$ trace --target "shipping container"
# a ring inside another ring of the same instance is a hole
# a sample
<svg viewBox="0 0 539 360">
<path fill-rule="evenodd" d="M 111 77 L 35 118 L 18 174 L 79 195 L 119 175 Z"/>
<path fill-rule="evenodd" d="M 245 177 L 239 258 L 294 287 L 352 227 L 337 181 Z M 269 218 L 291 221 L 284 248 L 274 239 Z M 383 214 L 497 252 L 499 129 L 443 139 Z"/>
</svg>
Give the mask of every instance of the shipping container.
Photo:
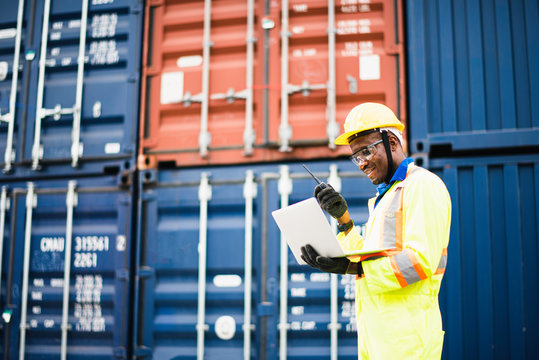
<svg viewBox="0 0 539 360">
<path fill-rule="evenodd" d="M 335 147 L 333 141 L 343 130 L 342 125 L 349 110 L 360 102 L 373 101 L 385 103 L 405 121 L 404 69 L 401 2 L 392 0 L 362 1 L 264 1 L 247 0 L 189 1 L 167 0 L 146 2 L 141 105 L 140 168 L 155 168 L 160 163 L 178 166 L 233 164 L 300 159 L 334 158 L 344 154 L 344 149 Z"/>
<path fill-rule="evenodd" d="M 443 359 L 535 359 L 539 351 L 539 310 L 539 194 L 539 158 L 536 154 L 498 157 L 430 159 L 431 168 L 445 181 L 451 196 L 453 205 L 453 216 L 447 268 L 440 295 L 440 301 L 446 334 Z"/>
<path fill-rule="evenodd" d="M 539 32 L 539 3 L 534 0 L 485 0 L 433 1 L 411 0 L 406 2 L 407 57 L 409 104 L 409 127 L 411 153 L 429 153 L 447 157 L 450 152 L 514 151 L 527 152 L 526 147 L 539 147 Z"/>
<path fill-rule="evenodd" d="M 271 215 L 272 211 L 312 196 L 316 184 L 299 163 L 280 165 L 213 167 L 173 170 L 147 170 L 141 173 L 142 190 L 136 284 L 134 353 L 141 358 L 168 359 L 330 359 L 357 359 L 357 340 L 355 324 L 354 287 L 355 277 L 331 275 L 299 265 L 285 243 Z M 365 222 L 368 216 L 367 201 L 375 192 L 374 186 L 350 161 L 340 162 L 308 162 L 308 166 L 319 177 L 342 189 L 356 222 Z"/>
<path fill-rule="evenodd" d="M 127 358 L 131 323 L 130 280 L 131 258 L 132 192 L 120 176 L 69 180 L 45 180 L 29 182 L 12 182 L 1 186 L 0 229 L 1 309 L 2 313 L 0 355 L 5 359 L 100 359 Z"/>
<path fill-rule="evenodd" d="M 90 1 L 42 0 L 26 1 L 20 0 L 9 4 L 6 14 L 2 9 L 0 36 L 1 55 L 0 66 L 8 76 L 0 76 L 1 108 L 4 120 L 0 127 L 0 142 L 2 178 L 41 177 L 52 175 L 74 176 L 86 174 L 100 174 L 133 168 L 135 164 L 138 124 L 140 65 L 143 8 L 141 0 Z M 12 77 L 13 72 L 14 62 L 23 69 L 19 76 Z"/>
</svg>

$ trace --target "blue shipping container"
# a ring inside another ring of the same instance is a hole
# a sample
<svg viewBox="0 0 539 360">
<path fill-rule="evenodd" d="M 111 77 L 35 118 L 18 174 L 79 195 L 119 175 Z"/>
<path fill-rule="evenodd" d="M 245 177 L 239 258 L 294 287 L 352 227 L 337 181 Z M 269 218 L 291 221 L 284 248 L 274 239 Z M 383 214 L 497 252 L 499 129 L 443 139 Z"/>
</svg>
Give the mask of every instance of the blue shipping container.
<svg viewBox="0 0 539 360">
<path fill-rule="evenodd" d="M 283 241 L 270 212 L 287 203 L 291 204 L 312 196 L 315 183 L 299 163 L 285 166 L 271 165 L 172 170 L 148 171 L 141 174 L 143 186 L 140 209 L 140 231 L 135 307 L 135 354 L 160 359 L 278 359 L 281 353 L 289 359 L 357 359 L 354 300 L 354 276 L 332 276 L 299 265 Z M 320 178 L 325 179 L 332 173 L 330 183 L 342 187 L 354 217 L 358 222 L 367 220 L 367 200 L 376 191 L 369 180 L 348 161 L 335 163 L 321 162 L 307 164 Z"/>
<path fill-rule="evenodd" d="M 2 113 L 15 112 L 14 131 L 9 132 L 9 123 L 5 121 L 0 128 L 3 177 L 28 177 L 32 176 L 98 174 L 132 168 L 135 164 L 138 116 L 139 80 L 142 27 L 142 5 L 140 0 L 89 1 L 42 0 L 30 1 L 18 0 L 23 9 L 22 36 L 19 43 L 16 28 L 18 8 L 14 3 L 7 8 L 9 19 L 2 13 L 0 34 L 5 34 L 0 44 L 7 72 L 11 71 L 16 53 L 20 55 L 19 63 L 24 70 L 14 82 L 11 75 L 0 81 Z M 7 103 L 6 99 L 13 87 L 19 89 L 14 106 Z M 20 43 L 21 51 L 15 51 Z"/>
<path fill-rule="evenodd" d="M 430 159 L 431 167 L 445 182 L 451 195 L 453 204 L 453 217 L 447 269 L 440 295 L 440 301 L 446 334 L 443 359 L 536 359 L 539 351 L 539 236 L 539 156 L 525 156 L 459 159 Z"/>
<path fill-rule="evenodd" d="M 128 356 L 128 339 L 130 332 L 130 278 L 132 195 L 130 189 L 119 186 L 117 176 L 74 180 L 55 180 L 24 183 L 16 182 L 1 186 L 1 243 L 1 275 L 2 339 L 0 353 L 4 359 L 87 359 L 101 359 L 124 358 Z"/>
<path fill-rule="evenodd" d="M 283 167 L 275 165 L 172 170 L 142 173 L 143 191 L 140 220 L 142 230 L 139 242 L 135 349 L 135 353 L 156 358 L 180 358 L 237 359 L 245 354 L 244 316 L 246 307 L 252 311 L 248 324 L 255 325 L 249 333 L 251 344 L 247 359 L 278 359 L 281 353 L 291 359 L 324 358 L 357 359 L 354 316 L 354 277 L 332 277 L 298 264 L 285 246 L 285 263 L 280 260 L 282 255 L 280 234 L 270 214 L 282 204 L 293 203 L 311 196 L 315 184 L 298 163 Z M 431 159 L 430 166 L 446 183 L 453 201 L 453 219 L 447 269 L 440 296 L 445 331 L 444 359 L 482 358 L 512 358 L 533 359 L 538 350 L 539 322 L 539 249 L 539 158 L 532 156 L 459 159 Z M 356 224 L 367 220 L 367 200 L 376 191 L 369 181 L 348 161 L 308 163 L 319 177 L 341 187 Z M 248 284 L 245 268 L 251 261 L 252 283 Z M 247 260 L 245 251 L 252 240 L 252 260 Z M 244 296 L 250 287 L 251 298 Z M 338 341 L 332 343 L 332 333 Z"/>
<path fill-rule="evenodd" d="M 539 3 L 535 0 L 501 0 L 469 0 L 449 1 L 411 0 L 406 2 L 407 24 L 407 50 L 409 102 L 409 131 L 411 138 L 410 148 L 412 153 L 423 152 L 473 151 L 477 150 L 539 146 L 539 30 Z"/>
</svg>

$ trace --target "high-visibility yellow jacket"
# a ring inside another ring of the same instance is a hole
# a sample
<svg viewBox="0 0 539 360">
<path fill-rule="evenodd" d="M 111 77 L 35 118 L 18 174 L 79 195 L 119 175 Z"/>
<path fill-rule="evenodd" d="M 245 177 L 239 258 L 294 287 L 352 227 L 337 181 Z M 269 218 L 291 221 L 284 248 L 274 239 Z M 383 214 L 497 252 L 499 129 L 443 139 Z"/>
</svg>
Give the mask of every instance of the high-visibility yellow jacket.
<svg viewBox="0 0 539 360">
<path fill-rule="evenodd" d="M 355 227 L 348 234 L 340 233 L 338 237 L 342 247 L 348 251 L 366 248 L 392 248 L 374 255 L 348 258 L 353 262 L 362 261 L 364 275 L 356 279 L 356 303 L 359 359 L 440 359 L 444 335 L 438 301 L 438 295 L 447 259 L 451 214 L 451 200 L 445 185 L 438 176 L 411 163 L 408 167 L 405 180 L 394 182 L 374 208 L 375 198 L 369 200 L 369 217 L 363 238 Z"/>
</svg>

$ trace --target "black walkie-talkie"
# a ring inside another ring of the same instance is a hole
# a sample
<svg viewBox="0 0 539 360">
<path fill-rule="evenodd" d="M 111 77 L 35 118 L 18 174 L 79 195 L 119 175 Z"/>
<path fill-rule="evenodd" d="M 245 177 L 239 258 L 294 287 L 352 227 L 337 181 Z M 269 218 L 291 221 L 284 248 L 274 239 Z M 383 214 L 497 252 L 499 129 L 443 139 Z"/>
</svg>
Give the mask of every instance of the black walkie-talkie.
<svg viewBox="0 0 539 360">
<path fill-rule="evenodd" d="M 321 187 L 323 189 L 327 187 L 328 186 L 317 177 L 308 169 L 306 165 L 302 164 L 302 165 L 305 169 L 313 178 Z"/>
</svg>

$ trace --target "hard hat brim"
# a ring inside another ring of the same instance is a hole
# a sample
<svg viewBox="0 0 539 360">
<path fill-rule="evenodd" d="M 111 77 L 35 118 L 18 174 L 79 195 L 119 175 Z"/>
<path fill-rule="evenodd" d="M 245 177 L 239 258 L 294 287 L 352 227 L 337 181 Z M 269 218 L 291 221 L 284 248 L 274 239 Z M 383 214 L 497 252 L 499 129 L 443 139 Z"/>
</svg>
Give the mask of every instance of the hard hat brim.
<svg viewBox="0 0 539 360">
<path fill-rule="evenodd" d="M 352 131 L 344 133 L 337 137 L 334 141 L 335 144 L 338 145 L 348 145 L 350 144 L 348 140 L 350 137 L 363 131 L 364 130 L 360 131 L 355 130 L 357 131 Z"/>
<path fill-rule="evenodd" d="M 365 132 L 369 130 L 376 129 L 376 127 L 371 127 L 373 128 L 369 128 L 358 130 L 357 130 L 346 132 L 337 137 L 333 142 L 337 145 L 350 145 L 349 138 L 359 133 Z M 404 125 L 400 124 L 395 124 L 394 126 L 390 126 L 396 128 L 401 133 L 404 129 Z"/>
</svg>

